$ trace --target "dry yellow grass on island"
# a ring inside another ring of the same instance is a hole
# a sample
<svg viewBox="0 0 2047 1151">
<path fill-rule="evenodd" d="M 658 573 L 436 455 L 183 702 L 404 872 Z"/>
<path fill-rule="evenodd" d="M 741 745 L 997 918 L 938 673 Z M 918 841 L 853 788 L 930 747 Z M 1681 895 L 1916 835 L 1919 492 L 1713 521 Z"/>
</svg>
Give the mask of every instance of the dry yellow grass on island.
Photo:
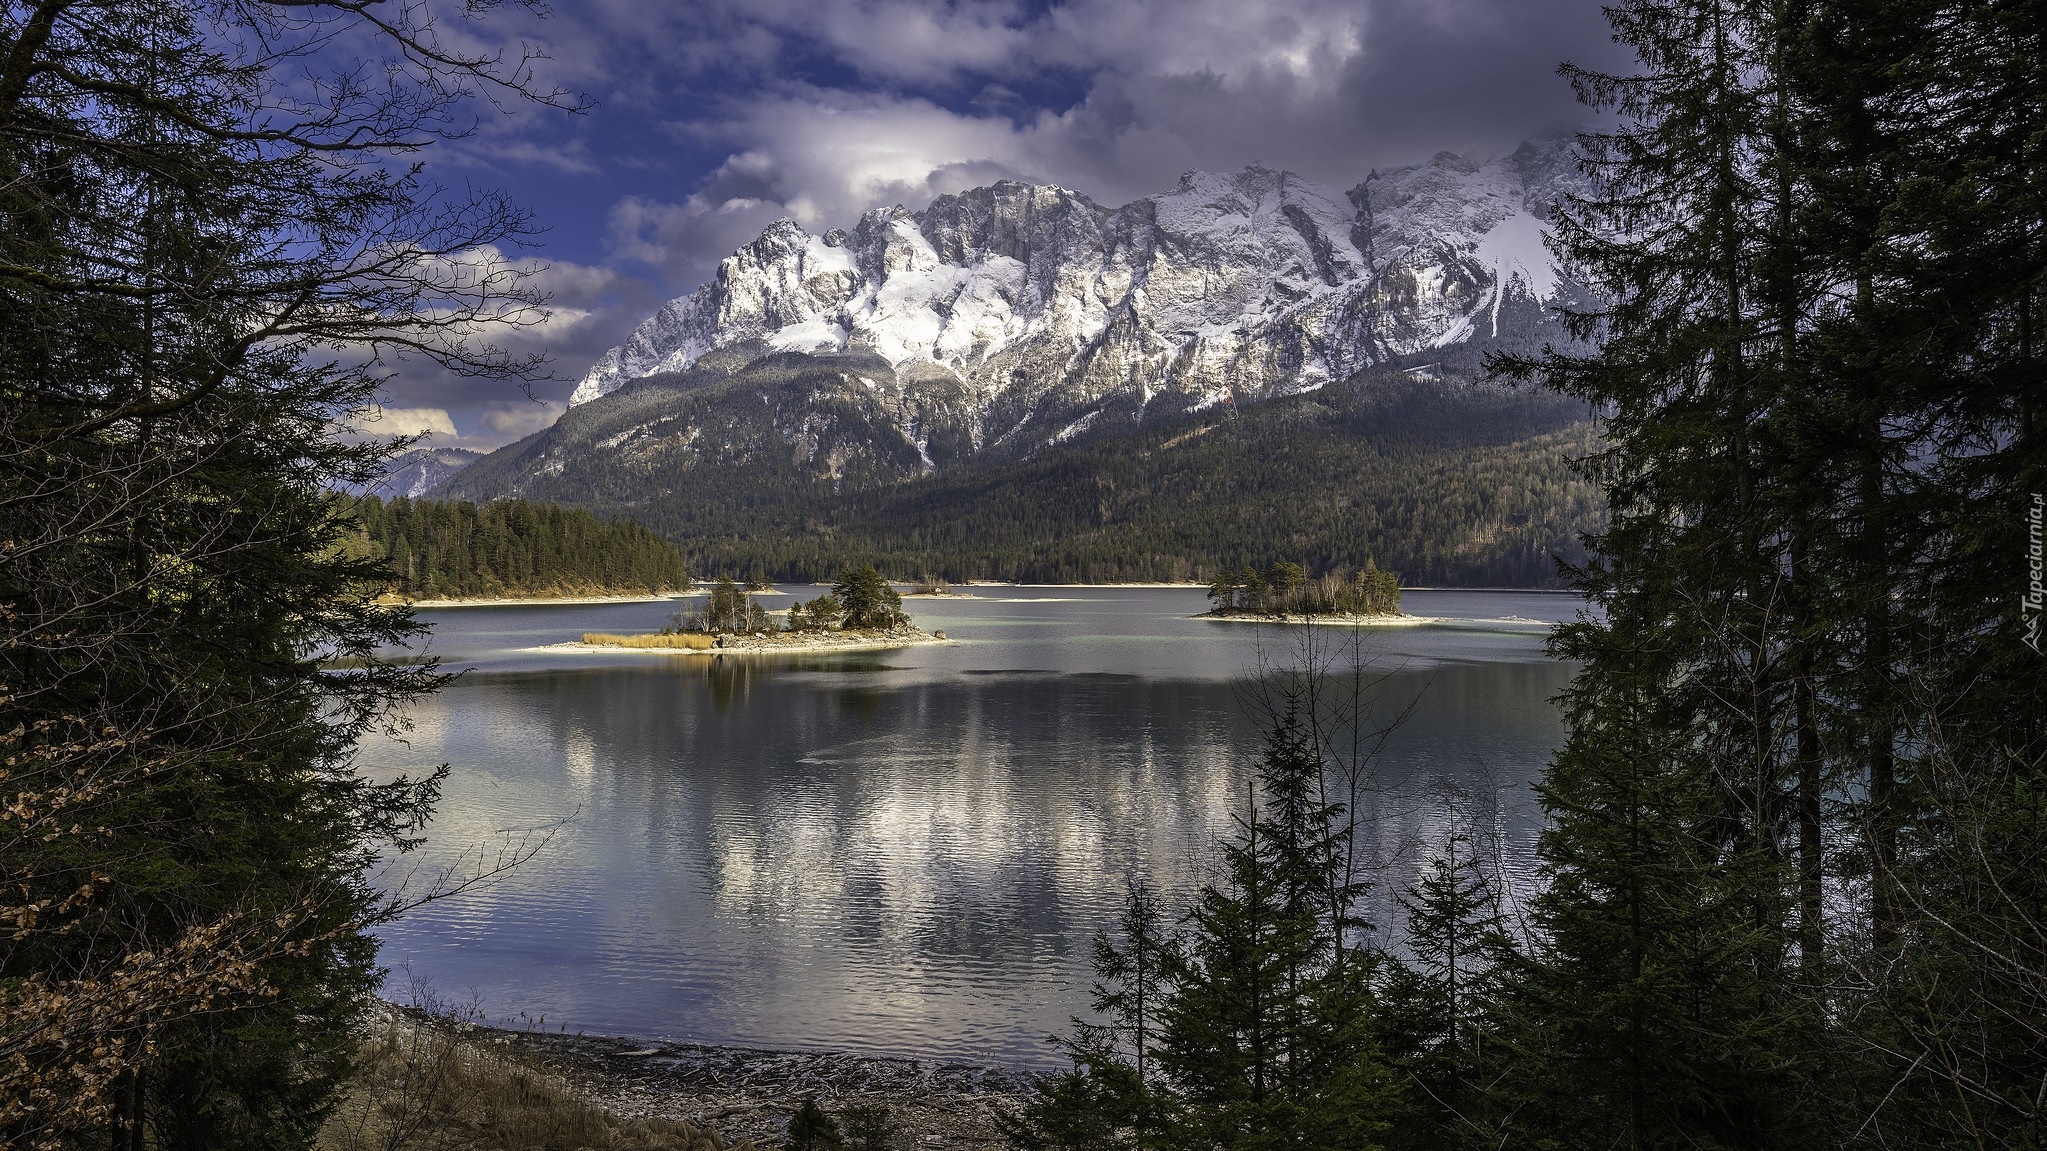
<svg viewBox="0 0 2047 1151">
<path fill-rule="evenodd" d="M 875 650 L 950 642 L 945 632 L 928 632 L 907 623 L 887 628 L 711 634 L 697 632 L 632 634 L 584 633 L 579 641 L 547 645 L 532 651 L 601 653 L 628 650 L 657 653 L 722 655 L 763 654 L 792 654 L 836 651 Z"/>
<path fill-rule="evenodd" d="M 634 648 L 697 650 L 708 650 L 715 646 L 716 636 L 700 633 L 634 634 L 628 635 L 591 632 L 582 634 L 581 642 L 586 645 Z"/>
</svg>

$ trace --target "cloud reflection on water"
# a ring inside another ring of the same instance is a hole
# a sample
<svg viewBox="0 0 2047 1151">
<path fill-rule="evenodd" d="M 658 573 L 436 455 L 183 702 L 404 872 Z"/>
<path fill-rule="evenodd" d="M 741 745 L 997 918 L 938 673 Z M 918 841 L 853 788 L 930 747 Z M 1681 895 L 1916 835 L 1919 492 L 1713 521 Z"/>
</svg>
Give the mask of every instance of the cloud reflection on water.
<svg viewBox="0 0 2047 1151">
<path fill-rule="evenodd" d="M 1085 1006 L 1088 940 L 1113 919 L 1125 877 L 1141 878 L 1180 900 L 1200 881 L 1261 744 L 1230 679 L 1135 674 L 1000 674 L 1002 668 L 930 668 L 881 659 L 806 663 L 695 660 L 470 676 L 417 707 L 411 745 L 373 744 L 365 758 L 393 770 L 447 761 L 456 767 L 426 854 L 444 856 L 504 828 L 575 813 L 551 847 L 506 884 L 426 910 L 386 931 L 386 956 L 458 997 L 475 988 L 494 1014 L 537 1013 L 594 1032 L 730 1043 L 1045 1061 L 1044 1037 Z M 1447 829 L 1445 796 L 1497 826 L 1512 868 L 1525 877 L 1537 822 L 1526 787 L 1560 733 L 1549 699 L 1566 682 L 1568 668 L 1523 660 L 1448 664 L 1395 676 L 1396 696 L 1420 695 L 1414 715 L 1388 748 L 1371 814 L 1389 885 L 1407 881 Z M 1081 652 L 1072 662 L 1122 668 L 1131 661 Z"/>
</svg>

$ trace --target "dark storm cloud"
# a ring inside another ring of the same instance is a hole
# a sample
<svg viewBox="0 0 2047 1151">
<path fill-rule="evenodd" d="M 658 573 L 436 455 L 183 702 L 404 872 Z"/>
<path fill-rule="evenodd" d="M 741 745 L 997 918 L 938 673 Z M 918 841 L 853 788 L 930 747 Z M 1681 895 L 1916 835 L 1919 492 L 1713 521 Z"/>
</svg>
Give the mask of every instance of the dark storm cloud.
<svg viewBox="0 0 2047 1151">
<path fill-rule="evenodd" d="M 598 109 L 576 120 L 528 114 L 492 121 L 445 160 L 483 170 L 526 192 L 546 223 L 564 223 L 547 250 L 574 270 L 575 319 L 549 334 L 561 375 L 574 376 L 663 296 L 691 289 L 729 252 L 784 215 L 815 231 L 852 224 L 861 210 L 900 202 L 916 208 L 938 194 L 1010 177 L 1064 184 L 1111 205 L 1169 187 L 1187 168 L 1232 169 L 1257 160 L 1346 188 L 1376 167 L 1418 161 L 1440 150 L 1490 152 L 1573 129 L 1585 121 L 1555 69 L 1562 60 L 1620 68 L 1595 0 L 951 0 L 706 0 L 682 5 L 640 0 L 584 0 L 538 26 L 494 29 L 544 44 L 553 56 L 548 76 L 597 97 Z M 469 434 L 504 396 L 472 401 L 462 382 L 420 379 L 418 400 L 408 374 L 400 407 L 448 408 Z"/>
</svg>

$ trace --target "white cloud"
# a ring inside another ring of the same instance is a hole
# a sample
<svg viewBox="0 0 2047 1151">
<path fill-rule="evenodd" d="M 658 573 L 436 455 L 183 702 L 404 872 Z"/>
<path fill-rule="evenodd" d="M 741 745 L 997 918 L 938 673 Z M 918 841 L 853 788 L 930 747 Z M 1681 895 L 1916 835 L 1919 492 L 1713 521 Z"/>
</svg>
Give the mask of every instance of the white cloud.
<svg viewBox="0 0 2047 1151">
<path fill-rule="evenodd" d="M 384 404 L 354 419 L 343 433 L 362 438 L 432 433 L 431 446 L 489 450 L 522 438 L 552 423 L 563 409 L 566 395 L 591 362 L 659 302 L 661 293 L 645 279 L 600 266 L 562 260 L 550 261 L 488 252 L 476 258 L 501 259 L 531 276 L 529 284 L 550 297 L 543 310 L 524 326 L 479 328 L 474 334 L 516 356 L 539 352 L 551 359 L 544 376 L 525 385 L 470 379 L 447 372 L 419 356 L 391 362 L 394 373 L 384 384 Z"/>
<path fill-rule="evenodd" d="M 468 432 L 459 431 L 454 415 L 442 408 L 374 406 L 356 414 L 339 428 L 341 435 L 350 440 L 387 440 L 399 437 L 425 436 L 422 446 L 441 448 L 462 448 L 486 452 L 524 438 L 551 425 L 565 409 L 565 403 L 520 397 L 512 399 L 486 400 L 478 407 L 463 413 Z"/>
<path fill-rule="evenodd" d="M 1568 45 L 1598 24 L 1597 0 L 1078 0 L 1043 8 L 996 0 L 720 0 L 667 18 L 725 31 L 739 48 L 724 66 L 749 77 L 670 125 L 679 141 L 730 148 L 709 178 L 680 196 L 636 192 L 617 199 L 608 220 L 611 255 L 660 267 L 674 290 L 686 290 L 777 217 L 789 216 L 812 231 L 849 226 L 863 209 L 900 202 L 915 209 L 939 194 L 1006 177 L 1060 183 L 1112 206 L 1169 187 L 1187 168 L 1232 169 L 1257 160 L 1343 187 L 1363 178 L 1375 164 L 1416 161 L 1443 149 L 1493 148 L 1569 126 L 1572 100 L 1552 71 Z M 779 68 L 821 54 L 862 77 L 830 87 L 782 78 Z M 1045 95 L 1047 80 L 1068 95 L 1062 104 Z"/>
<path fill-rule="evenodd" d="M 804 48 L 823 52 L 874 81 L 920 85 L 959 84 L 1031 76 L 1050 69 L 1131 75 L 1206 72 L 1230 78 L 1276 68 L 1308 81 L 1326 76 L 1362 50 L 1368 5 L 1354 0 L 1075 0 L 1042 8 L 999 0 L 718 0 L 684 6 L 663 15 L 676 35 L 751 32 L 734 38 L 751 49 L 723 62 L 771 66 Z"/>
<path fill-rule="evenodd" d="M 477 418 L 478 431 L 459 446 L 477 446 L 486 441 L 493 447 L 518 440 L 552 425 L 565 409 L 565 404 L 546 401 L 529 401 L 519 405 L 504 405 L 487 408 Z"/>
<path fill-rule="evenodd" d="M 384 438 L 404 436 L 433 435 L 453 439 L 458 433 L 447 409 L 419 407 L 389 407 L 378 405 L 361 411 L 348 421 L 347 431 L 362 438 Z"/>
<path fill-rule="evenodd" d="M 852 225 L 866 208 L 901 203 L 920 207 L 936 196 L 1009 177 L 1039 180 L 1050 178 L 1037 132 L 999 117 L 960 115 L 924 100 L 817 92 L 806 98 L 786 96 L 760 100 L 718 129 L 719 134 L 749 141 L 750 147 L 729 156 L 701 190 L 677 203 L 630 195 L 613 206 L 609 222 L 613 254 L 663 267 L 675 281 L 700 280 L 722 258 L 778 218 L 789 217 L 813 232 Z"/>
</svg>

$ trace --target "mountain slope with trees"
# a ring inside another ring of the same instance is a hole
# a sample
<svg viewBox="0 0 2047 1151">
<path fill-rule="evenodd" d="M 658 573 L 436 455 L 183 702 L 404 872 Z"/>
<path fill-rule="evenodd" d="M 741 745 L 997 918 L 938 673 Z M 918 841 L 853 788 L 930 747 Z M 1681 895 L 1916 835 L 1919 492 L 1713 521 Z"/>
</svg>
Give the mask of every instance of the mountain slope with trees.
<svg viewBox="0 0 2047 1151">
<path fill-rule="evenodd" d="M 1555 583 L 1557 558 L 1578 558 L 1578 535 L 1600 522 L 1596 491 L 1570 467 L 1595 444 L 1582 406 L 1537 393 L 1424 379 L 1385 369 L 1310 394 L 1208 412 L 1050 449 L 1026 460 L 963 464 L 902 482 L 883 470 L 846 469 L 836 481 L 818 482 L 803 459 L 770 444 L 725 447 L 732 454 L 721 467 L 645 472 L 596 453 L 555 475 L 534 472 L 523 458 L 541 439 L 503 450 L 457 474 L 435 494 L 448 498 L 478 498 L 513 489 L 558 502 L 629 515 L 679 545 L 694 570 L 797 580 L 827 580 L 848 562 L 873 562 L 895 576 L 1052 582 L 1202 581 L 1228 569 L 1287 556 L 1316 574 L 1375 563 L 1411 584 L 1546 586 Z M 594 404 L 570 411 L 564 423 L 599 415 Z M 566 434 L 594 438 L 602 426 Z M 605 401 L 630 402 L 638 388 Z"/>
</svg>

